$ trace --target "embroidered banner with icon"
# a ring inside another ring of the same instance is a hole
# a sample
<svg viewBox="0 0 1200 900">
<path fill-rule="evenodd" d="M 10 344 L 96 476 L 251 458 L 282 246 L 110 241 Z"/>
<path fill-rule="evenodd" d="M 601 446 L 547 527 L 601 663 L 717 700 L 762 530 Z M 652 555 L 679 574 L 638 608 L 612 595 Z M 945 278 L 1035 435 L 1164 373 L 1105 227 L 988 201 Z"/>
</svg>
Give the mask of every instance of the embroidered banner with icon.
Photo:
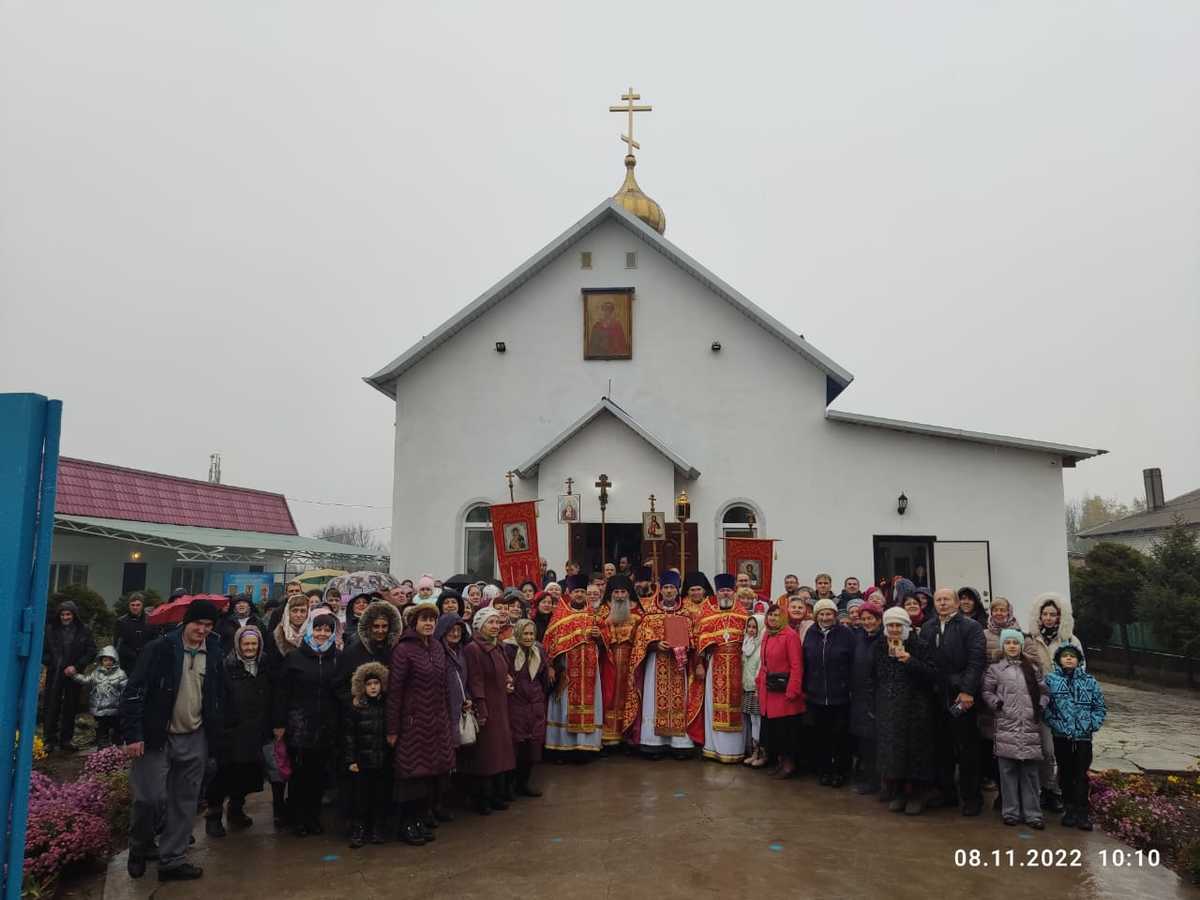
<svg viewBox="0 0 1200 900">
<path fill-rule="evenodd" d="M 523 501 L 512 503 L 490 505 L 490 511 L 496 554 L 501 579 L 505 586 L 517 586 L 527 579 L 539 584 L 540 572 L 537 527 L 536 501 Z"/>
<path fill-rule="evenodd" d="M 749 576 L 751 585 L 760 599 L 769 600 L 771 596 L 773 549 L 774 539 L 762 538 L 725 538 L 726 572 L 733 575 L 745 574 Z"/>
</svg>

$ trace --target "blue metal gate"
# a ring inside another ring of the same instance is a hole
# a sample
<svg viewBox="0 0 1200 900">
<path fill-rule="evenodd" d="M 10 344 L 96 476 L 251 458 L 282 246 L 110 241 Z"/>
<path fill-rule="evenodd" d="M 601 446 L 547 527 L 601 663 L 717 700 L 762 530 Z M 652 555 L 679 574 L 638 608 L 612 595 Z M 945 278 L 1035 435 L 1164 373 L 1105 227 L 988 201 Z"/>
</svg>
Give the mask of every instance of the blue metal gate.
<svg viewBox="0 0 1200 900">
<path fill-rule="evenodd" d="M 16 635 L 16 654 L 0 653 L 0 753 L 10 753 L 10 765 L 0 768 L 0 808 L 9 827 L 3 832 L 4 892 L 5 900 L 20 900 L 33 743 L 46 609 L 62 404 L 34 394 L 0 394 L 0 634 Z"/>
</svg>

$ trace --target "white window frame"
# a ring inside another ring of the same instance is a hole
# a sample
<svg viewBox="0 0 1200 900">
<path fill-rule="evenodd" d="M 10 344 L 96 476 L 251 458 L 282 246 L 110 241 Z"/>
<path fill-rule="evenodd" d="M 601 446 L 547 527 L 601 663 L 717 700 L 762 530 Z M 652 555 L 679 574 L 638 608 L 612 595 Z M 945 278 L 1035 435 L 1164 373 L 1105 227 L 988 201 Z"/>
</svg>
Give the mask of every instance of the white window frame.
<svg viewBox="0 0 1200 900">
<path fill-rule="evenodd" d="M 468 533 L 475 533 L 486 532 L 489 536 L 493 534 L 490 513 L 487 522 L 471 522 L 467 520 L 470 513 L 479 508 L 489 506 L 490 502 L 486 500 L 475 500 L 465 506 L 460 516 L 460 522 L 461 548 L 458 556 L 462 564 L 462 572 L 470 572 L 468 557 L 469 544 Z M 491 577 L 496 577 L 497 563 L 495 550 L 493 547 L 493 570 Z"/>
<path fill-rule="evenodd" d="M 713 532 L 716 536 L 715 563 L 714 571 L 724 571 L 725 559 L 725 549 L 724 538 L 731 536 L 744 537 L 748 535 L 740 534 L 734 535 L 733 532 L 743 532 L 747 530 L 745 523 L 726 523 L 725 518 L 730 511 L 737 507 L 745 507 L 753 513 L 756 520 L 749 536 L 758 538 L 766 533 L 763 513 L 760 506 L 748 498 L 740 497 L 731 499 L 719 506 L 716 513 Z"/>
</svg>

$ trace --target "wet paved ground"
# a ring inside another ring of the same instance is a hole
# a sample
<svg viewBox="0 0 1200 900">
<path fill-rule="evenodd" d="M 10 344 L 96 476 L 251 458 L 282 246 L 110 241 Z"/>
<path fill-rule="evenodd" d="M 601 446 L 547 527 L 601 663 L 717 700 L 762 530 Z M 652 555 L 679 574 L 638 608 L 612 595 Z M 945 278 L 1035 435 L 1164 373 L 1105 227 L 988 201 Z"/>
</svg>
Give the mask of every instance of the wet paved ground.
<svg viewBox="0 0 1200 900">
<path fill-rule="evenodd" d="M 1027 896 L 1067 898 L 1197 897 L 1169 869 L 1103 868 L 1098 851 L 1122 846 L 1099 832 L 1087 833 L 1050 824 L 1044 832 L 1004 827 L 993 813 L 970 820 L 944 809 L 913 818 L 887 812 L 874 798 L 818 786 L 812 779 L 778 782 L 744 768 L 708 762 L 611 758 L 583 766 L 541 766 L 535 778 L 546 794 L 486 818 L 466 813 L 439 829 L 438 841 L 420 848 L 394 844 L 351 851 L 337 835 L 299 838 L 272 834 L 268 804 L 261 793 L 248 809 L 258 824 L 248 831 L 210 842 L 197 819 L 196 846 L 188 856 L 207 872 L 199 882 L 158 885 L 153 864 L 139 882 L 126 877 L 124 853 L 112 861 L 104 895 L 107 900 L 193 898 L 373 898 L 392 897 L 489 898 L 689 898 L 921 898 Z M 990 864 L 992 850 L 1014 850 L 1018 864 L 1043 850 L 1081 850 L 1080 866 L 1013 869 L 1010 865 L 973 869 L 955 867 L 954 849 L 980 849 Z"/>
<path fill-rule="evenodd" d="M 1111 768 L 1132 772 L 1144 770 L 1186 770 L 1200 762 L 1200 693 L 1149 685 L 1143 688 L 1101 680 L 1108 710 L 1107 722 L 1095 738 L 1093 767 L 1097 770 Z"/>
</svg>

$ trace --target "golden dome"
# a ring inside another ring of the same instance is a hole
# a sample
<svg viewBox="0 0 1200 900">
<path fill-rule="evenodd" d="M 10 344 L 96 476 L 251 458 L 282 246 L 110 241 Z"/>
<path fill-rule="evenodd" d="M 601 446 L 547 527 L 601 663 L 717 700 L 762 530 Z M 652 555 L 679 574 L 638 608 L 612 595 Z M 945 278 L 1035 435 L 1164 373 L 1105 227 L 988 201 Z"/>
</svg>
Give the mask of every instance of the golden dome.
<svg viewBox="0 0 1200 900">
<path fill-rule="evenodd" d="M 636 181 L 634 173 L 637 158 L 630 154 L 625 156 L 626 175 L 623 184 L 613 199 L 634 215 L 661 234 L 665 232 L 665 214 L 659 204 L 644 193 Z"/>
</svg>

